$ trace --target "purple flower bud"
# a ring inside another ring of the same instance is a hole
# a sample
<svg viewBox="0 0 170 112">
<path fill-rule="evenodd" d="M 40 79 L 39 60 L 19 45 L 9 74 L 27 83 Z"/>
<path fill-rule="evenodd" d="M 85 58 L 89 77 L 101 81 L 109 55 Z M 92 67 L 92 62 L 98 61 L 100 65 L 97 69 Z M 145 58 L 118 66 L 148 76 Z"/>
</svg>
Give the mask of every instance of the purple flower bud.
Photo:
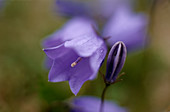
<svg viewBox="0 0 170 112">
<path fill-rule="evenodd" d="M 127 50 L 125 44 L 121 41 L 119 41 L 115 43 L 112 47 L 109 53 L 107 61 L 107 68 L 106 75 L 105 79 L 106 77 L 106 82 L 109 83 L 113 83 L 116 79 L 119 73 L 123 67 L 123 65 L 124 65 L 127 53 Z"/>
</svg>

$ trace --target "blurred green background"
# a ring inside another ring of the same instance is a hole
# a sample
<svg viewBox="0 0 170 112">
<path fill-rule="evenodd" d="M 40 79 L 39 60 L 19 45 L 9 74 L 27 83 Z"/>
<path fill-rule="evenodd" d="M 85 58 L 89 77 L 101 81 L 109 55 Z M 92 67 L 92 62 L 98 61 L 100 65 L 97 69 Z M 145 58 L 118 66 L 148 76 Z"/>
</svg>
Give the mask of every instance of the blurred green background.
<svg viewBox="0 0 170 112">
<path fill-rule="evenodd" d="M 42 51 L 41 40 L 61 27 L 65 23 L 66 19 L 58 16 L 54 11 L 55 4 L 55 0 L 8 0 L 4 1 L 0 0 L 0 3 L 4 3 L 4 7 L 0 9 L 0 112 L 67 112 L 68 108 L 63 102 L 71 97 L 74 97 L 70 90 L 67 82 L 55 83 L 48 82 L 48 72 L 43 65 L 43 61 L 45 57 L 45 53 Z M 116 84 L 109 88 L 106 95 L 106 99 L 114 101 L 120 105 L 129 108 L 130 112 L 170 112 L 170 4 L 168 0 L 163 0 L 157 4 L 152 15 L 150 31 L 150 42 L 146 49 L 137 53 L 129 54 L 123 70 L 127 75 L 123 77 L 124 81 Z M 78 96 L 83 95 L 91 95 L 100 97 L 104 84 L 99 74 L 98 78 L 93 81 L 88 81 L 84 84 L 79 93 Z M 147 0 L 139 0 L 136 5 L 136 10 L 148 12 L 149 6 Z M 101 68 L 104 74 L 105 72 L 105 63 Z"/>
</svg>

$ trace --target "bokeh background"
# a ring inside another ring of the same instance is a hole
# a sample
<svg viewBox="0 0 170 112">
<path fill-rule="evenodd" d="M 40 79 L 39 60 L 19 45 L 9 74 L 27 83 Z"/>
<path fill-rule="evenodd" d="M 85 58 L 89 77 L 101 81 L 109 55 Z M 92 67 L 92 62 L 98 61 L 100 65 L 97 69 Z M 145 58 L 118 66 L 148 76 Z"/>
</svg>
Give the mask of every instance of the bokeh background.
<svg viewBox="0 0 170 112">
<path fill-rule="evenodd" d="M 55 10 L 55 0 L 0 0 L 0 77 L 0 112 L 68 112 L 68 106 L 62 101 L 67 101 L 70 97 L 74 97 L 69 88 L 68 82 L 52 83 L 48 81 L 48 70 L 44 68 L 43 61 L 46 54 L 42 51 L 41 40 L 58 29 L 64 24 L 68 19 L 58 16 Z M 151 18 L 149 29 L 149 35 L 150 41 L 145 50 L 139 51 L 128 55 L 123 71 L 127 74 L 123 77 L 124 81 L 116 84 L 109 88 L 106 95 L 106 99 L 111 100 L 124 107 L 128 108 L 130 112 L 170 112 L 170 4 L 169 0 L 158 0 L 158 3 L 156 4 L 152 13 L 150 13 L 151 2 L 147 0 L 135 0 L 135 10 L 147 13 Z M 84 84 L 79 93 L 78 96 L 83 95 L 91 95 L 100 97 L 104 84 L 100 74 L 94 81 L 88 81 Z M 104 74 L 105 72 L 105 62 L 101 69 Z"/>
</svg>

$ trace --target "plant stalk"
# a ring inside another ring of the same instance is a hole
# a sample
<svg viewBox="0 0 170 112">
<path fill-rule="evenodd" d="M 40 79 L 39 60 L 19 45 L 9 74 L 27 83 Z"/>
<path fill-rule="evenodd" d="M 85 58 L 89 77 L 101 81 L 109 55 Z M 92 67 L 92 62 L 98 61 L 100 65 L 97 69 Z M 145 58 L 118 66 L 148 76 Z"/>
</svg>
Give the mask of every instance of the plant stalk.
<svg viewBox="0 0 170 112">
<path fill-rule="evenodd" d="M 104 104 L 105 94 L 107 89 L 110 85 L 111 84 L 106 84 L 104 89 L 103 90 L 102 94 L 101 99 L 100 112 L 103 112 L 103 108 Z"/>
</svg>

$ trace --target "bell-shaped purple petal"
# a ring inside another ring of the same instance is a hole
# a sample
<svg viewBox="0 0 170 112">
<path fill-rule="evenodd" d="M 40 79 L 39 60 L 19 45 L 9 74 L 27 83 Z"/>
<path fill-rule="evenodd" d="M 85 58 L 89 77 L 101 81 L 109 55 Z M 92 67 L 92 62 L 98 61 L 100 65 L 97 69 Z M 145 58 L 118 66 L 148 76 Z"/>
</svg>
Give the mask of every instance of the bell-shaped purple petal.
<svg viewBox="0 0 170 112">
<path fill-rule="evenodd" d="M 49 70 L 51 67 L 53 63 L 53 60 L 47 57 L 45 57 L 44 64 L 43 64 L 45 69 Z"/>
<path fill-rule="evenodd" d="M 58 30 L 53 34 L 49 36 L 45 39 L 44 39 L 42 43 L 43 43 L 43 47 L 45 48 L 54 47 L 60 46 L 62 44 L 66 41 L 74 39 L 78 37 L 83 36 L 86 34 L 91 34 L 92 31 L 94 33 L 92 26 L 96 27 L 96 24 L 92 21 L 88 19 L 84 18 L 76 17 L 70 20 L 59 30 Z M 48 65 L 47 67 L 53 66 L 51 64 L 51 59 L 49 59 L 47 58 L 45 63 Z"/>
<path fill-rule="evenodd" d="M 78 18 L 75 18 L 67 23 L 60 31 L 54 34 L 55 36 L 45 40 L 43 44 L 49 48 L 44 48 L 44 51 L 48 57 L 49 58 L 54 61 L 53 62 L 53 63 L 49 73 L 49 81 L 52 82 L 69 81 L 70 87 L 73 93 L 76 95 L 85 81 L 90 80 L 95 78 L 97 74 L 97 72 L 106 54 L 107 50 L 107 49 L 103 40 L 97 35 L 92 26 L 92 22 L 90 21 Z"/>
<path fill-rule="evenodd" d="M 77 97 L 73 99 L 72 100 L 71 102 L 72 108 L 71 112 L 100 112 L 99 108 L 100 109 L 101 100 L 99 98 L 88 96 L 83 96 L 81 97 Z M 104 104 L 103 112 L 127 112 L 127 109 L 124 108 L 119 106 L 113 102 L 109 101 L 105 101 Z"/>
<path fill-rule="evenodd" d="M 144 44 L 145 46 L 146 39 L 147 25 L 148 21 L 146 15 L 140 13 L 138 14 L 132 13 L 132 12 L 129 8 L 125 7 L 120 7 L 122 8 L 118 8 L 118 9 L 109 21 L 105 26 L 103 32 L 103 36 L 107 38 L 108 38 L 107 41 L 111 47 L 115 42 L 119 41 L 123 41 L 127 47 L 128 50 L 134 50 L 138 49 L 143 48 Z"/>
<path fill-rule="evenodd" d="M 77 38 L 70 41 L 65 42 L 65 46 L 71 48 L 72 48 L 76 51 L 77 51 L 78 54 L 83 57 L 87 57 L 92 55 L 103 43 L 100 38 L 96 38 L 96 34 L 95 33 L 91 34 L 93 33 L 89 34 L 86 34 L 81 36 L 81 38 Z"/>
<path fill-rule="evenodd" d="M 64 16 L 88 16 L 90 12 L 88 4 L 85 2 L 84 2 L 77 0 L 56 0 L 57 10 L 58 13 Z"/>
<path fill-rule="evenodd" d="M 70 20 L 65 24 L 64 25 L 60 30 L 58 30 L 53 34 L 49 36 L 44 40 L 43 41 L 43 47 L 47 48 L 50 47 L 55 47 L 59 45 L 68 40 L 70 40 L 74 38 L 80 37 L 82 35 L 88 34 L 92 32 L 94 32 L 92 26 L 97 27 L 95 23 L 93 23 L 95 22 L 86 18 L 76 17 Z"/>
<path fill-rule="evenodd" d="M 106 78 L 107 83 L 113 83 L 116 79 L 119 73 L 123 67 L 123 65 L 124 65 L 127 53 L 126 47 L 124 43 L 119 41 L 120 42 L 115 43 L 112 47 L 109 53 L 107 61 L 107 65 Z"/>
</svg>

